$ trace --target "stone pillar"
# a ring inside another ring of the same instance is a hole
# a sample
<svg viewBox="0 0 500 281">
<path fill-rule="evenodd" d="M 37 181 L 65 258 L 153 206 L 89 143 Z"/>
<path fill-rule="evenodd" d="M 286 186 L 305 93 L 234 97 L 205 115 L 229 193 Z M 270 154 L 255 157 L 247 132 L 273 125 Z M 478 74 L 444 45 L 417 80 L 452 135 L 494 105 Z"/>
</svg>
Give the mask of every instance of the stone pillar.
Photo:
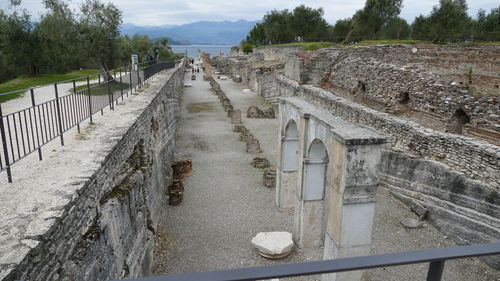
<svg viewBox="0 0 500 281">
<path fill-rule="evenodd" d="M 358 256 L 369 255 L 371 242 L 373 221 L 377 190 L 379 183 L 377 176 L 377 167 L 379 163 L 383 140 L 376 141 L 359 139 L 346 143 L 336 140 L 332 143 L 330 149 L 334 151 L 332 163 L 329 167 L 328 179 L 330 183 L 326 202 L 328 202 L 326 220 L 326 229 L 324 245 L 324 259 L 331 259 Z M 361 281 L 363 276 L 363 271 L 353 271 L 344 273 L 324 274 L 322 280 L 349 281 Z"/>
<path fill-rule="evenodd" d="M 286 120 L 287 117 L 280 113 L 279 117 L 280 119 L 281 129 L 279 133 L 279 137 L 280 145 L 278 149 L 278 162 L 276 184 L 276 204 L 279 209 L 283 211 L 290 211 L 294 209 L 297 183 L 297 169 L 299 141 L 297 124 L 292 120 Z M 283 100 L 279 105 L 280 106 L 279 113 L 284 112 L 284 107 L 285 103 Z M 289 132 L 294 131 L 292 134 Z"/>
<path fill-rule="evenodd" d="M 304 216 L 313 220 L 317 219 L 315 216 L 309 217 L 319 210 L 314 206 L 314 202 L 304 204 L 303 195 L 303 187 L 304 173 L 302 172 L 304 169 L 304 161 L 298 161 L 297 183 L 295 186 L 295 190 L 292 190 L 295 203 L 294 212 L 294 220 L 293 237 L 298 246 L 304 248 L 309 248 L 319 246 L 321 245 L 317 240 L 322 238 L 318 236 L 314 239 L 310 239 L 312 233 L 316 232 L 318 225 L 321 229 L 321 222 L 315 227 L 310 225 L 315 222 L 308 220 L 304 220 Z M 307 133 L 309 125 L 309 120 L 310 116 L 308 113 L 304 113 L 301 117 L 299 128 L 299 137 L 298 156 L 301 160 L 306 158 L 308 138 L 307 137 Z M 312 213 L 305 210 L 309 207 L 316 209 Z"/>
<path fill-rule="evenodd" d="M 236 110 L 232 110 L 231 115 L 231 124 L 241 124 L 241 111 L 238 109 L 234 109 Z"/>
</svg>

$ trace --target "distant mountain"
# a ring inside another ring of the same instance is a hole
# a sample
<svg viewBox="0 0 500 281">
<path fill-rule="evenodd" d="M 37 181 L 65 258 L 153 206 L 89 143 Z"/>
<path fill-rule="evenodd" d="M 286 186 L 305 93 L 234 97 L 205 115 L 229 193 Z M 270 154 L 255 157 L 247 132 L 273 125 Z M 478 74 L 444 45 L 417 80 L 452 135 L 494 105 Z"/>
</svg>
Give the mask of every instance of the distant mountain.
<svg viewBox="0 0 500 281">
<path fill-rule="evenodd" d="M 123 24 L 120 28 L 122 35 L 126 35 L 133 36 L 134 34 L 147 35 L 151 38 L 169 37 L 173 46 L 176 43 L 181 44 L 187 41 L 193 44 L 225 44 L 232 45 L 239 44 L 241 40 L 245 38 L 249 32 L 258 21 L 253 21 L 239 20 L 234 22 L 228 21 L 215 22 L 213 21 L 202 21 L 176 26 L 169 25 L 157 26 L 137 26 L 133 24 Z"/>
</svg>

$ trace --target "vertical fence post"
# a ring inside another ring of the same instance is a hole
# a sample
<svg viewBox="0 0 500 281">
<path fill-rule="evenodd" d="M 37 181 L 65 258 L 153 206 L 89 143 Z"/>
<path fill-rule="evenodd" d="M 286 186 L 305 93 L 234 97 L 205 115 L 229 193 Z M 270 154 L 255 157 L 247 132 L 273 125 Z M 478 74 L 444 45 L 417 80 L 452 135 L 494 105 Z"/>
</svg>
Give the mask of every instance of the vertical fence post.
<svg viewBox="0 0 500 281">
<path fill-rule="evenodd" d="M 75 79 L 71 82 L 73 82 L 73 93 L 76 97 L 77 91 L 76 87 L 76 83 Z M 79 134 L 80 132 L 80 125 L 81 124 L 77 123 L 77 130 Z M 78 123 L 78 119 L 77 117 L 77 121 Z"/>
<path fill-rule="evenodd" d="M 120 91 L 122 102 L 124 98 L 123 97 L 123 86 L 122 82 L 121 69 L 120 70 L 120 75 L 119 79 L 120 87 Z"/>
<path fill-rule="evenodd" d="M 37 131 L 37 141 L 39 158 L 40 162 L 42 159 L 42 155 L 40 143 L 40 135 L 38 131 L 38 124 L 36 116 L 36 111 L 34 110 L 33 112 L 35 124 L 35 128 Z M 30 91 L 32 106 L 35 110 L 35 104 L 36 106 L 35 100 L 33 87 L 32 89 L 31 87 Z M 40 127 L 40 129 L 40 134 L 42 131 Z"/>
<path fill-rule="evenodd" d="M 114 110 L 114 104 L 112 91 L 110 89 L 110 81 L 109 81 L 107 82 L 106 82 L 108 94 L 109 104 L 110 109 L 113 110 Z"/>
<path fill-rule="evenodd" d="M 133 87 L 132 76 L 132 66 L 131 64 L 129 74 L 130 90 L 130 94 L 132 94 Z M 127 96 L 128 98 L 128 94 L 127 92 Z"/>
<path fill-rule="evenodd" d="M 64 142 L 62 124 L 62 120 L 61 116 L 60 103 L 59 99 L 57 83 L 54 83 L 55 95 L 56 98 L 57 114 L 59 126 L 59 132 L 61 141 L 61 145 L 65 146 L 64 145 Z"/>
<path fill-rule="evenodd" d="M 429 281 L 441 281 L 442 277 L 443 270 L 445 261 L 443 260 L 438 260 L 440 261 L 436 261 L 430 262 L 427 278 L 426 280 Z"/>
<path fill-rule="evenodd" d="M 11 173 L 9 157 L 8 152 L 7 143 L 4 125 L 3 121 L 4 117 L 3 116 L 1 102 L 0 104 L 0 131 L 3 148 L 4 154 L 5 162 L 7 173 L 8 182 L 12 184 L 12 177 Z"/>
<path fill-rule="evenodd" d="M 137 87 L 139 90 L 141 82 L 140 80 L 140 76 L 139 71 L 140 73 L 140 67 L 141 66 L 137 65 Z"/>
<path fill-rule="evenodd" d="M 87 76 L 87 92 L 89 103 L 89 113 L 90 121 L 91 125 L 93 123 L 92 116 L 93 112 L 92 111 L 92 107 L 91 92 L 89 78 L 89 76 Z"/>
<path fill-rule="evenodd" d="M 101 84 L 101 81 L 100 74 L 98 74 L 98 84 Z"/>
</svg>

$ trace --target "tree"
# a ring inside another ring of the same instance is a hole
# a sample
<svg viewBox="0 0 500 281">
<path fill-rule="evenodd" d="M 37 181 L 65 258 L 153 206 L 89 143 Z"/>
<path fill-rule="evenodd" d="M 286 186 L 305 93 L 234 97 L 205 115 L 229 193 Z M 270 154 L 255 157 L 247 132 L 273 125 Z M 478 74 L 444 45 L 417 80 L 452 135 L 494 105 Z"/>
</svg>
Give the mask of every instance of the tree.
<svg viewBox="0 0 500 281">
<path fill-rule="evenodd" d="M 384 26 L 380 33 L 380 38 L 385 39 L 406 39 L 409 37 L 410 33 L 410 27 L 406 20 L 398 17 L 392 19 L 388 22 L 386 26 Z"/>
<path fill-rule="evenodd" d="M 426 17 L 422 15 L 418 16 L 418 18 L 417 16 L 411 26 L 412 37 L 413 39 L 424 40 L 429 40 L 431 37 L 431 25 L 432 25 L 429 17 Z"/>
<path fill-rule="evenodd" d="M 320 39 L 326 39 L 328 34 L 328 29 L 329 25 L 323 18 L 324 13 L 322 8 L 314 9 L 301 5 L 294 9 L 292 14 L 290 18 L 290 29 L 291 33 L 295 36 L 301 36 L 304 41 L 316 41 Z"/>
<path fill-rule="evenodd" d="M 35 33 L 38 38 L 38 48 L 40 51 L 40 59 L 43 72 L 62 73 L 81 67 L 84 61 L 86 51 L 85 51 L 80 42 L 80 36 L 75 18 L 71 10 L 65 2 L 60 0 L 43 0 L 44 4 L 48 11 L 46 14 L 42 15 L 40 20 L 35 29 Z"/>
<path fill-rule="evenodd" d="M 353 30 L 357 37 L 361 37 L 374 39 L 378 39 L 380 35 L 380 32 L 389 22 L 400 14 L 402 6 L 402 0 L 367 0 L 363 9 L 356 12 L 353 18 L 354 25 Z"/>
<path fill-rule="evenodd" d="M 263 24 L 264 28 L 264 33 L 267 40 L 272 43 L 280 43 L 291 42 L 294 36 L 291 32 L 289 22 L 290 24 L 291 13 L 286 9 L 281 11 L 274 10 L 268 13 L 264 16 L 264 20 Z"/>
<path fill-rule="evenodd" d="M 349 18 L 345 19 L 341 19 L 337 21 L 333 27 L 333 37 L 335 41 L 340 42 L 344 41 L 346 39 L 352 28 L 352 20 Z"/>
<path fill-rule="evenodd" d="M 105 4 L 97 0 L 86 0 L 81 7 L 80 29 L 83 41 L 88 51 L 89 56 L 99 63 L 101 70 L 106 81 L 113 80 L 113 76 L 109 74 L 109 66 L 113 65 L 118 56 L 118 41 L 120 33 L 119 28 L 122 22 L 122 12 L 115 6 L 111 3 Z"/>
<path fill-rule="evenodd" d="M 14 10 L 9 14 L 0 9 L 0 55 L 2 63 L 9 67 L 2 71 L 1 81 L 23 73 L 27 73 L 32 76 L 38 75 L 39 71 L 37 42 L 37 38 L 34 32 L 34 26 L 29 15 L 25 10 L 18 10 L 21 1 L 10 0 L 10 9 Z"/>
<path fill-rule="evenodd" d="M 247 36 L 245 41 L 253 45 L 261 45 L 265 44 L 266 40 L 265 34 L 264 25 L 263 23 L 256 23 L 256 25 L 252 28 Z"/>
<path fill-rule="evenodd" d="M 478 13 L 477 21 L 475 24 L 475 37 L 480 40 L 496 41 L 500 41 L 500 6 L 497 8 L 493 8 L 487 16 L 485 10 L 480 9 Z"/>
<path fill-rule="evenodd" d="M 472 21 L 467 14 L 468 7 L 465 0 L 440 0 L 439 6 L 434 6 L 430 14 L 431 32 L 434 42 L 442 43 L 454 40 L 463 36 L 470 25 Z"/>
</svg>

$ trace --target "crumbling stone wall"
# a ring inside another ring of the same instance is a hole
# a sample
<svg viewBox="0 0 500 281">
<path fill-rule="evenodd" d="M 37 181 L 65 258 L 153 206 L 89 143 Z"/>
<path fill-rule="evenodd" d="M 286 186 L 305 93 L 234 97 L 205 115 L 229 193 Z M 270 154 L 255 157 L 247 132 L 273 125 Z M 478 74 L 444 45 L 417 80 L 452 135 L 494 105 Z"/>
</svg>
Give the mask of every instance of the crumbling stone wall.
<svg viewBox="0 0 500 281">
<path fill-rule="evenodd" d="M 438 47 L 434 45 L 405 46 L 336 47 L 314 52 L 298 53 L 286 63 L 286 76 L 303 84 L 310 84 L 324 88 L 338 95 L 389 113 L 405 116 L 430 128 L 478 137 L 498 144 L 500 137 L 500 91 L 498 87 L 500 80 L 500 47 L 495 45 L 468 47 Z M 433 50 L 439 51 L 436 55 L 432 55 Z"/>
<path fill-rule="evenodd" d="M 39 237 L 32 237 L 39 242 L 26 256 L 3 280 L 104 280 L 143 276 L 150 274 L 155 232 L 159 218 L 159 205 L 165 202 L 166 189 L 171 181 L 171 171 L 175 142 L 176 118 L 183 86 L 183 78 L 184 70 L 181 63 L 149 105 L 145 109 L 104 159 L 102 164 L 82 186 L 50 229 Z"/>
<path fill-rule="evenodd" d="M 284 69 L 267 74 L 262 73 L 259 82 L 260 94 L 266 98 L 289 97 L 293 96 L 300 97 L 348 121 L 373 128 L 389 137 L 391 150 L 384 151 L 383 162 L 379 176 L 389 190 L 412 208 L 419 210 L 428 210 L 429 218 L 445 233 L 460 244 L 488 242 L 497 240 L 500 217 L 498 210 L 500 183 L 500 146 L 477 139 L 454 134 L 461 125 L 462 134 L 479 137 L 494 143 L 499 140 L 496 134 L 498 127 L 498 94 L 492 93 L 482 97 L 471 95 L 466 86 L 456 81 L 446 80 L 451 71 L 441 75 L 429 71 L 425 68 L 434 47 L 426 48 L 425 57 L 414 57 L 411 46 L 378 47 L 342 47 L 310 52 L 299 52 L 287 59 Z M 492 59 L 482 66 L 479 58 L 469 60 L 489 75 L 499 75 L 490 72 L 487 67 L 499 68 L 497 59 Z M 494 257 L 485 259 L 491 266 L 499 267 L 500 259 Z M 439 58 L 429 66 L 434 70 L 444 69 L 447 65 L 439 67 Z M 263 62 L 251 63 L 246 60 L 248 70 L 258 68 Z M 471 49 L 464 49 L 462 56 L 471 55 Z M 459 62 L 446 57 L 455 67 Z M 472 50 L 484 51 L 488 46 Z M 462 50 L 452 47 L 453 52 Z M 220 59 L 230 64 L 228 59 Z"/>
<path fill-rule="evenodd" d="M 437 160 L 445 163 L 454 169 L 464 173 L 469 177 L 487 182 L 496 188 L 500 189 L 500 174 L 496 171 L 500 170 L 500 147 L 470 138 L 428 129 L 414 122 L 369 108 L 344 98 L 335 96 L 326 90 L 308 85 L 300 85 L 296 82 L 283 76 L 277 76 L 275 82 L 279 85 L 273 88 L 279 90 L 281 96 L 299 96 L 321 107 L 329 109 L 333 114 L 351 122 L 371 127 L 389 136 L 393 147 L 422 158 Z"/>
<path fill-rule="evenodd" d="M 460 244 L 473 244 L 497 241 L 500 236 L 500 197 L 498 191 L 481 182 L 468 179 L 465 175 L 452 170 L 448 167 L 439 162 L 420 159 L 408 156 L 403 153 L 391 151 L 383 151 L 379 177 L 387 189 L 410 207 L 413 211 L 422 216 L 427 216 L 444 234 L 452 238 Z M 489 264 L 496 268 L 500 268 L 500 257 L 489 256 L 484 258 Z"/>
</svg>

